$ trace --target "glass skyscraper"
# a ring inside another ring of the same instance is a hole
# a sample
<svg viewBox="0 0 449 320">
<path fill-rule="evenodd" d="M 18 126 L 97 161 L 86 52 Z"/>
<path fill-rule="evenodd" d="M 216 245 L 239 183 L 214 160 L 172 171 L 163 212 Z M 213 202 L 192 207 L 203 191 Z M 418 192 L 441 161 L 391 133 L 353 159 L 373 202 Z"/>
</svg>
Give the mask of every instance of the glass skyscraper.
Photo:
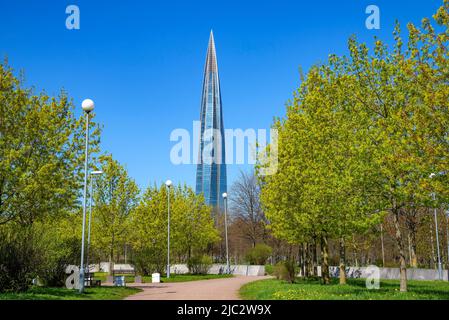
<svg viewBox="0 0 449 320">
<path fill-rule="evenodd" d="M 227 179 L 226 172 L 224 131 L 222 105 L 218 67 L 213 32 L 211 31 L 208 47 L 204 75 L 200 115 L 201 129 L 199 147 L 199 161 L 197 166 L 196 185 L 196 194 L 203 193 L 207 204 L 222 209 L 224 205 L 222 194 L 227 192 Z"/>
</svg>

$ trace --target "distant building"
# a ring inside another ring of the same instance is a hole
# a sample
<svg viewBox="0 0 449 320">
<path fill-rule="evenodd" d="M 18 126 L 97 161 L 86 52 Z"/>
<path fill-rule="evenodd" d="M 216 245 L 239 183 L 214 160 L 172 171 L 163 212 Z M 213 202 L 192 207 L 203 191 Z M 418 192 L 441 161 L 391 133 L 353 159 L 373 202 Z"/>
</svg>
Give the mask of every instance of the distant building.
<svg viewBox="0 0 449 320">
<path fill-rule="evenodd" d="M 224 131 L 222 105 L 220 85 L 216 52 L 213 32 L 211 31 L 207 53 L 204 75 L 200 117 L 201 127 L 201 132 L 199 144 L 199 161 L 197 166 L 196 185 L 196 194 L 203 193 L 207 204 L 221 209 L 225 206 L 221 195 L 227 191 L 227 177 L 226 172 Z M 212 155 L 210 157 L 203 156 L 204 154 Z"/>
</svg>

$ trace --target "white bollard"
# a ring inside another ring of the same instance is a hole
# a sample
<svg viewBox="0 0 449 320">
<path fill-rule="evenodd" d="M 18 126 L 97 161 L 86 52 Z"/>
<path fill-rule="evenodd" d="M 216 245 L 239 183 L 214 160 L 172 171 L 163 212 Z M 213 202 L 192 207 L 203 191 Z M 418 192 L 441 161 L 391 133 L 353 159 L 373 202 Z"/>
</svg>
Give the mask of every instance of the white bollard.
<svg viewBox="0 0 449 320">
<path fill-rule="evenodd" d="M 153 273 L 152 276 L 152 283 L 160 283 L 160 274 L 158 273 Z"/>
</svg>

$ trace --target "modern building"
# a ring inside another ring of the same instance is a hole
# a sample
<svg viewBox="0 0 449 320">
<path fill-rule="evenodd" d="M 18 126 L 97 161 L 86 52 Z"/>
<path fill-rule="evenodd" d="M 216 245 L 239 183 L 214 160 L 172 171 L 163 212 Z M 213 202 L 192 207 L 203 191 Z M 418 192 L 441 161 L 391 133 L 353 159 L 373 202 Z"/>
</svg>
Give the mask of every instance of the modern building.
<svg viewBox="0 0 449 320">
<path fill-rule="evenodd" d="M 227 181 L 225 157 L 225 147 L 222 103 L 216 51 L 213 32 L 211 31 L 207 53 L 204 75 L 200 117 L 201 127 L 199 146 L 199 161 L 197 166 L 196 189 L 197 194 L 203 193 L 207 203 L 217 208 L 221 209 L 225 206 L 221 195 L 227 191 Z"/>
</svg>

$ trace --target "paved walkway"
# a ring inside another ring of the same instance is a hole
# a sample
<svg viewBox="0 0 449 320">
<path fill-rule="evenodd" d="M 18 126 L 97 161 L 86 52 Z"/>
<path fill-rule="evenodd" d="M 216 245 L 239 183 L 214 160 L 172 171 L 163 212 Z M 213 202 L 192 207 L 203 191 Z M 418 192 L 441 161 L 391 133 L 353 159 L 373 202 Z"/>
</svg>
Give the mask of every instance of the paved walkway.
<svg viewBox="0 0 449 320">
<path fill-rule="evenodd" d="M 145 284 L 129 284 L 128 287 L 135 287 L 143 289 L 143 291 L 134 295 L 127 297 L 126 300 L 240 300 L 238 293 L 241 286 L 247 283 L 270 278 L 265 276 L 236 276 L 232 278 L 215 279 L 175 283 Z"/>
</svg>

